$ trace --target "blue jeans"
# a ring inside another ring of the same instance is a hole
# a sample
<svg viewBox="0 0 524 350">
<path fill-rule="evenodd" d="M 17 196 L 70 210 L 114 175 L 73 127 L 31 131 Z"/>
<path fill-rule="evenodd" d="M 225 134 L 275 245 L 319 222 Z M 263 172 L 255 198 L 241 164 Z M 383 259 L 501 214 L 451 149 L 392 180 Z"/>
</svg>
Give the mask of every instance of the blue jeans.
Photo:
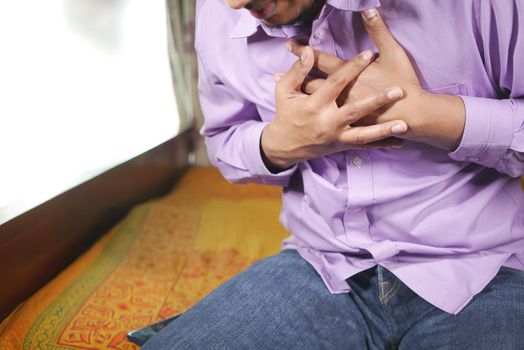
<svg viewBox="0 0 524 350">
<path fill-rule="evenodd" d="M 188 349 L 376 349 L 403 349 L 408 350 L 429 349 L 524 350 L 524 272 L 503 267 L 486 288 L 479 294 L 457 315 L 451 315 L 438 309 L 419 297 L 385 268 L 378 266 L 362 272 L 348 279 L 352 293 L 331 295 L 315 270 L 293 250 L 287 250 L 259 262 L 225 283 L 215 290 L 156 335 L 143 346 L 142 350 Z"/>
</svg>

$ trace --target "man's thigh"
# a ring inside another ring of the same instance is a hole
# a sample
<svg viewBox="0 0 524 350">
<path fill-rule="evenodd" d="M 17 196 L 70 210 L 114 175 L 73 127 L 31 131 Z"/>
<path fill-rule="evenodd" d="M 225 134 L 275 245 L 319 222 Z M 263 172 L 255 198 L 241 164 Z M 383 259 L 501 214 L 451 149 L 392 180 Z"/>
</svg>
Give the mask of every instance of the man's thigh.
<svg viewBox="0 0 524 350">
<path fill-rule="evenodd" d="M 294 251 L 285 251 L 259 262 L 222 285 L 182 315 L 144 345 L 143 350 L 184 349 L 354 349 L 365 349 L 370 340 L 365 322 L 347 294 L 331 295 L 314 269 Z"/>
<path fill-rule="evenodd" d="M 461 350 L 465 349 L 486 350 L 524 350 L 524 272 L 517 270 L 503 267 L 496 276 L 481 293 L 475 296 L 471 302 L 457 315 L 451 315 L 435 308 L 411 329 L 401 341 L 400 349 L 444 349 Z"/>
</svg>

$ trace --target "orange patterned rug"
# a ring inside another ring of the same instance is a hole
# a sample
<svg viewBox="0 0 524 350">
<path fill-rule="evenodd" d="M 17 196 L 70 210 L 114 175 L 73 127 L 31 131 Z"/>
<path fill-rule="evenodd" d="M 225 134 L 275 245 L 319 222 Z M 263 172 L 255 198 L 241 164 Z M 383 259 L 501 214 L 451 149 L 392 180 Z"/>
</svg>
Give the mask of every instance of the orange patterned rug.
<svg viewBox="0 0 524 350">
<path fill-rule="evenodd" d="M 68 349 L 114 349 L 131 350 L 139 347 L 126 340 L 126 333 L 130 330 L 142 327 L 185 310 L 223 282 L 261 258 L 278 252 L 287 233 L 277 220 L 280 207 L 280 188 L 257 185 L 233 185 L 226 182 L 216 170 L 196 167 L 188 172 L 168 196 L 136 206 L 126 217 L 74 263 L 17 309 L 0 327 L 0 350 L 35 349 L 63 350 Z"/>
</svg>

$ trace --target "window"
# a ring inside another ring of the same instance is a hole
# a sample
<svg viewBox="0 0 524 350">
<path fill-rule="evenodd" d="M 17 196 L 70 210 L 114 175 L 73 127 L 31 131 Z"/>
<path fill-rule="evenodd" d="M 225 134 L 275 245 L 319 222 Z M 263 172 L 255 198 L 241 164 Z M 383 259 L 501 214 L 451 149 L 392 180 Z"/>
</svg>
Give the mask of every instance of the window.
<svg viewBox="0 0 524 350">
<path fill-rule="evenodd" d="M 163 1 L 97 0 L 21 0 L 0 3 L 0 163 L 0 224 L 29 209 L 175 136 L 182 129 L 172 81 L 168 51 L 168 28 L 166 16 L 166 5 Z"/>
</svg>

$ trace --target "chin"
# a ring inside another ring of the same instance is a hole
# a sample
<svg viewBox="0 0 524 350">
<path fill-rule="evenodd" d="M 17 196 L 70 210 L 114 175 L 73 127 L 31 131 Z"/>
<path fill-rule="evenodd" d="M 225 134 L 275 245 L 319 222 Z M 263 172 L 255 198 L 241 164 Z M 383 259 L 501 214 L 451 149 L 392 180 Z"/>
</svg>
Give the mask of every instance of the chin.
<svg viewBox="0 0 524 350">
<path fill-rule="evenodd" d="M 291 24 L 295 22 L 296 21 L 296 17 L 284 18 L 281 16 L 275 15 L 270 17 L 263 20 L 261 21 L 263 22 L 267 25 L 272 26 L 278 26 Z"/>
<path fill-rule="evenodd" d="M 270 18 L 262 20 L 263 23 L 269 26 L 278 26 L 286 24 L 277 20 L 271 19 L 273 18 Z"/>
</svg>

